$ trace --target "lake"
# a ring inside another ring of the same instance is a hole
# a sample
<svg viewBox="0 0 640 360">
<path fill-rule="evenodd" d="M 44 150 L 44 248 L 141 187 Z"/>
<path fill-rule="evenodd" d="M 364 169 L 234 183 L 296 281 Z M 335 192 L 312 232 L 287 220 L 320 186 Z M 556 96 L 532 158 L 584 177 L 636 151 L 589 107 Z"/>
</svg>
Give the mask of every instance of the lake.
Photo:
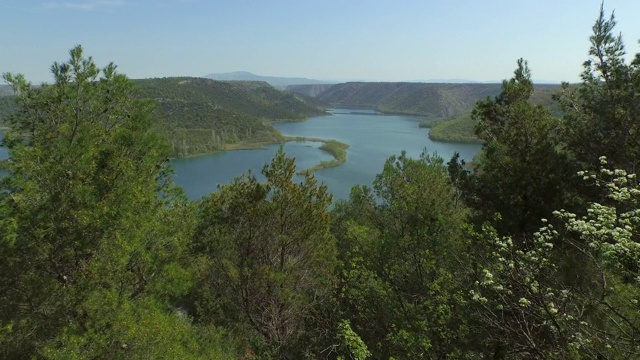
<svg viewBox="0 0 640 360">
<path fill-rule="evenodd" d="M 480 148 L 478 144 L 437 142 L 428 139 L 429 129 L 419 127 L 419 121 L 425 118 L 399 115 L 387 115 L 368 110 L 333 109 L 328 116 L 313 117 L 304 122 L 278 123 L 273 125 L 284 134 L 282 135 L 312 137 L 337 140 L 351 145 L 347 152 L 347 161 L 343 165 L 314 172 L 316 179 L 326 184 L 334 195 L 334 199 L 347 199 L 352 186 L 360 184 L 370 185 L 377 174 L 381 172 L 385 160 L 392 155 L 398 155 L 404 149 L 410 157 L 418 157 L 424 150 L 428 153 L 436 153 L 448 161 L 456 150 L 464 160 L 470 161 Z M 265 163 L 269 163 L 278 149 L 280 145 L 270 145 L 264 150 L 244 150 L 221 152 L 197 157 L 171 160 L 176 173 L 175 178 L 176 183 L 184 188 L 188 196 L 193 199 L 198 199 L 217 189 L 217 184 L 227 184 L 234 178 L 250 171 L 260 179 L 264 179 L 260 172 Z M 295 158 L 298 169 L 308 168 L 322 161 L 334 159 L 329 154 L 319 149 L 320 142 L 288 142 L 283 147 L 288 156 Z"/>
</svg>

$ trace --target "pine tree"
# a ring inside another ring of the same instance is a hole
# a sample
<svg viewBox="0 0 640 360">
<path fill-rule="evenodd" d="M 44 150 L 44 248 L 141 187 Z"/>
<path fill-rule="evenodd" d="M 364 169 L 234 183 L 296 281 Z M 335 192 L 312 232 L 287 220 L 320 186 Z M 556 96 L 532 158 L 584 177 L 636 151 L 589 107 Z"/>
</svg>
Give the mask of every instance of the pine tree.
<svg viewBox="0 0 640 360">
<path fill-rule="evenodd" d="M 179 264 L 189 232 L 189 211 L 185 204 L 173 196 L 166 167 L 167 146 L 151 129 L 152 102 L 135 98 L 132 83 L 111 64 L 101 70 L 78 46 L 71 50 L 69 61 L 52 65 L 54 84 L 34 88 L 20 75 L 5 74 L 5 80 L 14 87 L 19 110 L 12 120 L 12 130 L 6 134 L 5 142 L 10 150 L 9 176 L 3 180 L 3 190 L 0 195 L 0 226 L 3 261 L 0 267 L 0 353 L 5 358 L 127 358 L 143 356 L 180 358 L 199 354 L 199 349 L 189 320 L 176 311 L 170 311 L 168 300 L 184 291 L 190 276 Z"/>
</svg>

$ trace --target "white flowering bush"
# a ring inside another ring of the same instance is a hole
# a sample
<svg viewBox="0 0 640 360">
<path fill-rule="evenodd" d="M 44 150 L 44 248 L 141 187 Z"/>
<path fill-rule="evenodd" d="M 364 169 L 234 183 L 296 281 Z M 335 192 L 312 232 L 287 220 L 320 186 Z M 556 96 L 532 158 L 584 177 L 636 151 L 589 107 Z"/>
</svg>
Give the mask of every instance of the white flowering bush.
<svg viewBox="0 0 640 360">
<path fill-rule="evenodd" d="M 640 285 L 640 245 L 639 241 L 640 219 L 640 210 L 637 205 L 640 195 L 636 174 L 629 174 L 623 170 L 611 170 L 606 168 L 607 161 L 605 157 L 600 157 L 601 167 L 599 173 L 584 171 L 578 174 L 586 180 L 593 180 L 595 186 L 604 188 L 611 203 L 606 205 L 597 203 L 593 203 L 588 207 L 586 215 L 581 217 L 563 210 L 557 211 L 554 214 L 565 222 L 567 229 L 578 234 L 582 243 L 586 245 L 589 252 L 600 259 L 607 268 L 615 272 L 629 282 Z"/>
<path fill-rule="evenodd" d="M 517 357 L 556 358 L 634 358 L 640 351 L 640 247 L 638 235 L 640 228 L 640 210 L 638 206 L 640 192 L 635 174 L 629 174 L 622 170 L 606 169 L 606 157 L 601 159 L 602 168 L 596 172 L 583 171 L 577 174 L 592 185 L 605 189 L 608 204 L 591 203 L 582 216 L 563 210 L 553 212 L 561 224 L 557 230 L 546 219 L 542 219 L 542 227 L 529 239 L 516 243 L 509 237 L 502 237 L 490 226 L 486 225 L 477 237 L 486 244 L 474 288 L 470 290 L 470 299 L 477 307 L 489 339 Z M 573 262 L 580 264 L 573 277 L 569 277 L 566 264 Z"/>
</svg>

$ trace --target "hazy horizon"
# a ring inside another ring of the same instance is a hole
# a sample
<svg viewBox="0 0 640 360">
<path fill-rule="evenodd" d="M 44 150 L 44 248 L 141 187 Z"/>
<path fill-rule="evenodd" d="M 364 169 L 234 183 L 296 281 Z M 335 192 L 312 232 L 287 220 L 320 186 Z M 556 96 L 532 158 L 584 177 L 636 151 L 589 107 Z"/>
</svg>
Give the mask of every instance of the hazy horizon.
<svg viewBox="0 0 640 360">
<path fill-rule="evenodd" d="M 590 30 L 598 15 L 601 0 L 578 0 L 525 2 L 504 0 L 472 1 L 335 1 L 238 1 L 170 0 L 108 0 L 22 1 L 0 0 L 0 44 L 3 54 L 0 58 L 0 72 L 22 73 L 33 83 L 50 81 L 49 68 L 53 62 L 67 60 L 69 49 L 78 44 L 102 67 L 112 61 L 131 78 L 182 76 L 202 77 L 207 74 L 246 71 L 257 75 L 280 77 L 299 77 L 332 82 L 359 81 L 398 81 L 417 82 L 458 81 L 492 83 L 510 77 L 520 56 L 527 60 L 537 83 L 577 82 L 588 56 Z M 637 41 L 640 36 L 640 25 L 634 17 L 640 12 L 640 2 L 617 0 L 604 3 L 607 14 L 615 10 L 618 25 L 615 32 L 622 32 L 629 58 L 638 51 Z"/>
</svg>

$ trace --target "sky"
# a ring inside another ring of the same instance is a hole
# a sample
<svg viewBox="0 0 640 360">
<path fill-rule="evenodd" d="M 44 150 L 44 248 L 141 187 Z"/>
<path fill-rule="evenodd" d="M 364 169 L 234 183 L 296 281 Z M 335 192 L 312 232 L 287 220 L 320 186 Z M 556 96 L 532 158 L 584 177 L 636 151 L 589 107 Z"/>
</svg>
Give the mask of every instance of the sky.
<svg viewBox="0 0 640 360">
<path fill-rule="evenodd" d="M 527 60 L 536 82 L 578 81 L 583 62 L 588 59 L 589 37 L 600 8 L 601 0 L 226 0 L 0 0 L 0 72 L 23 73 L 32 83 L 51 82 L 50 69 L 53 62 L 68 60 L 68 50 L 79 43 L 100 67 L 114 61 L 120 72 L 132 78 L 203 75 L 245 70 L 260 75 L 308 78 L 331 81 L 430 81 L 459 79 L 469 81 L 494 82 L 511 77 L 518 57 Z M 605 0 L 604 5 L 607 15 L 614 11 L 629 57 L 638 52 L 640 0 Z"/>
</svg>

